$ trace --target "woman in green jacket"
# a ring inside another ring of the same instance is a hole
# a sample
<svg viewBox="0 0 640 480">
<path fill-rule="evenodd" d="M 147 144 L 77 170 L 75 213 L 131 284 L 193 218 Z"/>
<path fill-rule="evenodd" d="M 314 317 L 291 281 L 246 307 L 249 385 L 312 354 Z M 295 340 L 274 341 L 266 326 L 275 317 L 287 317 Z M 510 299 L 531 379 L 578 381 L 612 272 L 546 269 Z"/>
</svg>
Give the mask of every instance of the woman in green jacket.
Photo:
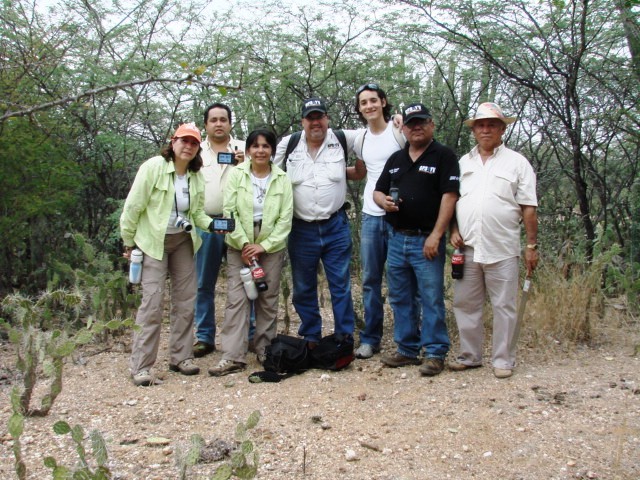
<svg viewBox="0 0 640 480">
<path fill-rule="evenodd" d="M 266 129 L 258 129 L 250 133 L 247 139 L 245 152 L 251 160 L 238 165 L 230 174 L 224 198 L 224 216 L 233 215 L 236 219 L 236 230 L 226 236 L 227 252 L 227 302 L 224 321 L 220 333 L 220 341 L 224 353 L 221 361 L 208 372 L 213 376 L 220 376 L 245 369 L 246 365 L 250 304 L 240 276 L 240 270 L 252 264 L 255 258 L 264 271 L 267 289 L 260 292 L 254 303 L 256 322 L 254 342 L 259 362 L 263 361 L 265 348 L 276 335 L 280 277 L 282 271 L 287 237 L 290 231 L 293 213 L 293 200 L 291 184 L 285 172 L 271 162 L 276 149 L 276 136 Z"/>
<path fill-rule="evenodd" d="M 207 230 L 211 225 L 211 219 L 203 212 L 204 192 L 204 181 L 199 171 L 202 165 L 200 154 L 201 135 L 194 123 L 181 125 L 161 154 L 148 160 L 141 165 L 125 202 L 120 220 L 121 234 L 125 248 L 124 256 L 128 259 L 132 250 L 136 245 L 144 254 L 142 277 L 142 300 L 136 316 L 136 323 L 140 328 L 134 335 L 130 364 L 130 369 L 134 385 L 147 386 L 154 383 L 150 371 L 156 360 L 159 345 L 163 310 L 163 302 L 167 273 L 171 281 L 171 328 L 169 341 L 170 357 L 169 369 L 187 375 L 199 374 L 199 369 L 192 361 L 194 305 L 196 293 L 196 281 L 194 255 L 202 241 L 192 225 Z"/>
</svg>

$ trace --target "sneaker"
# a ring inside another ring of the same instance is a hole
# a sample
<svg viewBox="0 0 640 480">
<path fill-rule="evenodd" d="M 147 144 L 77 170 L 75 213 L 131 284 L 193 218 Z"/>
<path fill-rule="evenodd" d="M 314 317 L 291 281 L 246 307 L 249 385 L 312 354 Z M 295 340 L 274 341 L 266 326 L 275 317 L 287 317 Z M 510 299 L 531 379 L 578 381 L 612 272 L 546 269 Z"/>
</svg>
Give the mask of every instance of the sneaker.
<svg viewBox="0 0 640 480">
<path fill-rule="evenodd" d="M 369 344 L 362 343 L 355 352 L 355 357 L 361 359 L 367 359 L 372 357 L 376 353 L 380 352 L 380 348 L 378 345 L 377 347 Z"/>
<path fill-rule="evenodd" d="M 481 367 L 481 365 L 469 365 L 454 361 L 455 362 L 451 362 L 447 365 L 449 370 L 458 372 L 470 369 L 473 369 Z"/>
<path fill-rule="evenodd" d="M 424 364 L 420 367 L 419 371 L 422 375 L 429 376 L 433 376 L 437 375 L 443 371 L 444 367 L 444 360 L 439 358 L 435 358 L 427 358 Z"/>
<path fill-rule="evenodd" d="M 383 357 L 381 361 L 385 366 L 389 367 L 394 368 L 411 365 L 421 365 L 421 360 L 416 357 L 408 357 L 396 352 L 392 355 Z"/>
<path fill-rule="evenodd" d="M 200 368 L 194 364 L 192 359 L 186 359 L 176 365 L 170 364 L 169 367 L 170 371 L 178 372 L 184 375 L 196 375 L 200 372 Z"/>
<path fill-rule="evenodd" d="M 222 359 L 216 366 L 208 370 L 209 375 L 214 376 L 222 376 L 237 372 L 244 370 L 246 366 L 244 363 L 232 361 L 226 359 Z"/>
<path fill-rule="evenodd" d="M 151 375 L 149 370 L 145 369 L 133 375 L 132 374 L 132 378 L 134 385 L 139 386 L 149 386 L 153 383 L 153 379 Z"/>
<path fill-rule="evenodd" d="M 216 350 L 215 346 L 201 341 L 197 341 L 193 347 L 193 351 L 194 357 L 199 358 L 203 357 Z"/>
<path fill-rule="evenodd" d="M 495 377 L 501 379 L 508 378 L 512 376 L 512 370 L 508 369 L 494 368 L 494 373 Z"/>
</svg>

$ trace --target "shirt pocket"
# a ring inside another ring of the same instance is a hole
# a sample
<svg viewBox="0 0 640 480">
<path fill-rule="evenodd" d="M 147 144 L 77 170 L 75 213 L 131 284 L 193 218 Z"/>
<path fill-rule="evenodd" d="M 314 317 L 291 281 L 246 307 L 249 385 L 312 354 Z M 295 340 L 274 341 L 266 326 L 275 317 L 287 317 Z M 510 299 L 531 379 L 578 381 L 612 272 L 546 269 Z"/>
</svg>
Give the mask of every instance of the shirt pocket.
<svg viewBox="0 0 640 480">
<path fill-rule="evenodd" d="M 473 192 L 476 186 L 478 176 L 474 170 L 470 169 L 469 170 L 461 171 L 460 176 L 460 185 L 459 190 L 460 194 L 460 198 L 466 197 L 468 195 Z"/>
<path fill-rule="evenodd" d="M 514 200 L 517 189 L 517 176 L 515 172 L 499 169 L 501 170 L 494 170 L 493 173 L 494 177 L 492 190 L 501 198 L 512 200 Z"/>
<path fill-rule="evenodd" d="M 320 183 L 329 184 L 338 183 L 347 177 L 343 158 L 328 158 L 323 162 L 317 164 L 317 177 Z"/>
</svg>

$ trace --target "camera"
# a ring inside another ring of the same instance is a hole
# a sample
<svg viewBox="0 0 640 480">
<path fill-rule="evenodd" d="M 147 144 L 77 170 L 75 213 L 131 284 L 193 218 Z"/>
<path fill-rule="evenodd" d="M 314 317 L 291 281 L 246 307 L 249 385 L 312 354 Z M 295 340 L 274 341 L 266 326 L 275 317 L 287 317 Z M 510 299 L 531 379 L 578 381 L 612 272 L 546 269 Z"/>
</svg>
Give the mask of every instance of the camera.
<svg viewBox="0 0 640 480">
<path fill-rule="evenodd" d="M 396 187 L 391 187 L 389 191 L 389 196 L 391 196 L 393 201 L 395 205 L 398 205 L 399 203 L 399 189 Z"/>
<path fill-rule="evenodd" d="M 174 226 L 181 229 L 185 232 L 189 232 L 191 231 L 193 227 L 191 223 L 186 219 L 178 214 Z"/>
<path fill-rule="evenodd" d="M 235 229 L 235 218 L 214 218 L 212 223 L 213 223 L 212 229 L 215 231 L 233 232 Z"/>
<path fill-rule="evenodd" d="M 236 163 L 235 154 L 231 152 L 218 152 L 217 155 L 217 164 L 232 165 L 236 165 Z"/>
</svg>

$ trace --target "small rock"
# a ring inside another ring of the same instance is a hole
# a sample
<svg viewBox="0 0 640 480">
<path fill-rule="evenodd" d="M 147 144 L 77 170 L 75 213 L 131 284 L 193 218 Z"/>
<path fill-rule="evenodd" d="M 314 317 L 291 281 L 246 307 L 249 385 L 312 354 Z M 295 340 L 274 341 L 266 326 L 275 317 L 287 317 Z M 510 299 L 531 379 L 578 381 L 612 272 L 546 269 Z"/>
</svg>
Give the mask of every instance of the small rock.
<svg viewBox="0 0 640 480">
<path fill-rule="evenodd" d="M 173 452 L 173 451 L 172 447 L 168 446 L 164 448 L 163 447 L 162 453 L 167 456 L 172 454 Z"/>
<path fill-rule="evenodd" d="M 366 393 L 362 393 L 357 396 L 358 401 L 359 400 L 362 401 L 366 400 L 367 395 Z"/>
<path fill-rule="evenodd" d="M 490 451 L 486 451 L 488 452 L 484 452 L 483 455 L 484 458 L 487 458 L 492 456 L 492 452 Z"/>
<path fill-rule="evenodd" d="M 463 445 L 462 448 L 464 452 L 468 452 L 470 449 L 468 445 Z"/>
<path fill-rule="evenodd" d="M 586 475 L 588 479 L 597 479 L 598 477 L 597 473 L 596 473 L 592 471 L 588 471 Z"/>
<path fill-rule="evenodd" d="M 358 454 L 357 454 L 355 450 L 351 449 L 347 449 L 345 453 L 345 459 L 350 462 L 359 460 Z"/>
<path fill-rule="evenodd" d="M 133 399 L 131 400 L 126 400 L 124 403 L 124 405 L 130 406 L 134 406 L 137 405 L 138 401 L 139 400 Z"/>
<path fill-rule="evenodd" d="M 575 467 L 577 464 L 578 463 L 574 460 L 570 460 L 567 462 L 567 466 L 570 467 Z"/>
<path fill-rule="evenodd" d="M 385 455 L 389 455 L 393 453 L 392 449 L 386 448 L 385 447 L 382 451 L 383 454 Z"/>
<path fill-rule="evenodd" d="M 401 379 L 405 379 L 407 378 L 407 374 L 406 373 L 402 373 L 400 377 Z"/>
<path fill-rule="evenodd" d="M 330 381 L 331 377 L 329 374 L 324 373 L 324 374 L 321 375 L 320 378 L 321 381 L 326 381 L 324 382 Z"/>
<path fill-rule="evenodd" d="M 331 425 L 329 423 L 325 422 L 324 421 L 321 425 L 321 427 L 324 431 L 325 430 L 331 429 Z"/>
</svg>

